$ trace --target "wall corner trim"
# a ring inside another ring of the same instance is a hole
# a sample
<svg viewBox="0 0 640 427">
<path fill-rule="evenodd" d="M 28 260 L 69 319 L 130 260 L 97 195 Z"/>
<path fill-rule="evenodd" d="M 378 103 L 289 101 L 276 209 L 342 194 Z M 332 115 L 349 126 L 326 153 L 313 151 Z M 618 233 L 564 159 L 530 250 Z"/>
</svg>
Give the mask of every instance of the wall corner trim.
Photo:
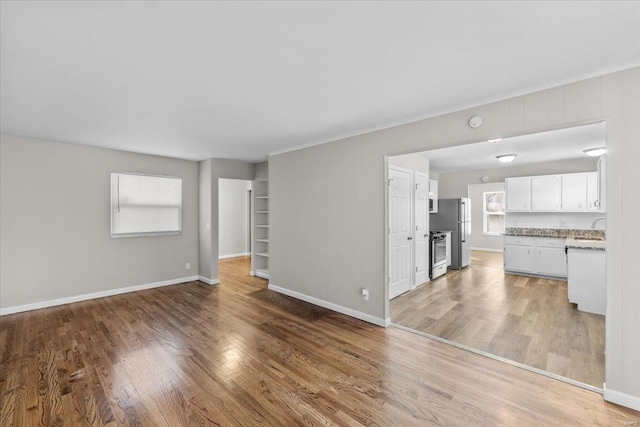
<svg viewBox="0 0 640 427">
<path fill-rule="evenodd" d="M 12 307 L 0 308 L 0 316 L 40 309 L 89 300 L 149 289 L 178 284 L 198 280 L 198 276 L 191 276 L 180 278 L 167 280 L 145 284 L 90 293 L 44 301 Z"/>
<path fill-rule="evenodd" d="M 217 285 L 221 282 L 220 281 L 219 279 L 209 279 L 203 276 L 196 276 L 198 277 L 194 280 L 198 280 L 209 285 Z"/>
<path fill-rule="evenodd" d="M 605 382 L 604 387 L 604 400 L 613 403 L 630 408 L 635 410 L 640 411 L 640 397 L 634 396 L 621 392 L 613 390 L 607 388 Z"/>
<path fill-rule="evenodd" d="M 269 282 L 268 288 L 269 290 L 289 296 L 327 309 L 338 312 L 345 315 L 374 324 L 378 326 L 386 327 L 390 325 L 390 318 L 385 319 L 377 317 L 326 301 L 299 293 L 288 289 L 277 286 Z"/>
</svg>

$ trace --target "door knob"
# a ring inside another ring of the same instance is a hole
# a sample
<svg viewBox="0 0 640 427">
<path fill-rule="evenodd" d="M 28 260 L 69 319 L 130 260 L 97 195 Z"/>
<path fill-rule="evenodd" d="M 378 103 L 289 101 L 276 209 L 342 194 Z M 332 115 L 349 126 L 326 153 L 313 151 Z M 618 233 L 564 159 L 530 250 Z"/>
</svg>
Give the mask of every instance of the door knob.
<svg viewBox="0 0 640 427">
<path fill-rule="evenodd" d="M 413 238 L 414 237 L 411 236 L 407 237 L 407 240 L 413 240 Z"/>
</svg>

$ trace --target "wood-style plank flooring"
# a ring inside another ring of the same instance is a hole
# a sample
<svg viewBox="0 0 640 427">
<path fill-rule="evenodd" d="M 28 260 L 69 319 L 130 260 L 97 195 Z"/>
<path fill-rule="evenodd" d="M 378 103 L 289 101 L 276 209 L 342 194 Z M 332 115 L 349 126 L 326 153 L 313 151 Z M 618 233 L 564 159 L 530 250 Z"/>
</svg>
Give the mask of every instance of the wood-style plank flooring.
<svg viewBox="0 0 640 427">
<path fill-rule="evenodd" d="M 501 253 L 472 251 L 472 265 L 462 270 L 449 270 L 446 275 L 425 284 L 392 300 L 390 305 L 392 322 L 521 363 L 601 388 L 604 381 L 604 369 L 605 325 L 604 316 L 579 311 L 567 299 L 567 282 L 504 274 Z"/>
<path fill-rule="evenodd" d="M 640 421 L 640 413 L 604 402 L 598 394 L 394 328 L 381 328 L 268 291 L 264 280 L 248 277 L 249 259 L 221 260 L 221 285 L 209 286 L 200 281 L 0 317 L 0 426 L 105 425 L 178 426 L 199 425 L 289 426 L 300 425 L 367 425 L 398 426 L 452 425 L 481 426 L 621 425 Z"/>
</svg>

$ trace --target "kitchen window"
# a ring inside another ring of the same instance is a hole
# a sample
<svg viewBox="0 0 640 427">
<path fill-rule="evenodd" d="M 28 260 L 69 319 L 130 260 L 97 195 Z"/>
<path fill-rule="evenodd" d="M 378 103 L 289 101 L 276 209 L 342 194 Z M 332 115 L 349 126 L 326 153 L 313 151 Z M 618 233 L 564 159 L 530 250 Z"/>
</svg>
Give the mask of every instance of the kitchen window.
<svg viewBox="0 0 640 427">
<path fill-rule="evenodd" d="M 181 234 L 182 200 L 182 182 L 181 178 L 124 173 L 111 173 L 111 238 L 165 235 Z"/>
<path fill-rule="evenodd" d="M 504 233 L 505 229 L 505 191 L 497 191 L 493 192 L 483 192 L 483 231 L 484 235 L 500 235 Z"/>
</svg>

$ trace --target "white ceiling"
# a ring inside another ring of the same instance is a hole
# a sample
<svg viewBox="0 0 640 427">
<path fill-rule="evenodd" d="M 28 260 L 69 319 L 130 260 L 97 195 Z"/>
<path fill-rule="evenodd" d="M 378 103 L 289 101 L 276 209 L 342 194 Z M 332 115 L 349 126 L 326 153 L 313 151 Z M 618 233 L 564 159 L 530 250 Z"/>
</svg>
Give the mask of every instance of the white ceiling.
<svg viewBox="0 0 640 427">
<path fill-rule="evenodd" d="M 430 170 L 441 173 L 487 169 L 557 161 L 588 158 L 583 151 L 588 149 L 606 146 L 606 126 L 603 122 L 594 124 L 552 131 L 508 138 L 495 142 L 489 141 L 423 152 L 420 154 L 430 159 Z M 495 157 L 504 154 L 517 154 L 516 159 L 509 163 L 501 163 Z"/>
<path fill-rule="evenodd" d="M 640 64 L 640 2 L 293 2 L 1 1 L 0 120 L 1 132 L 190 159 L 217 157 L 260 161 L 269 153 L 328 140 L 563 83 Z"/>
</svg>

